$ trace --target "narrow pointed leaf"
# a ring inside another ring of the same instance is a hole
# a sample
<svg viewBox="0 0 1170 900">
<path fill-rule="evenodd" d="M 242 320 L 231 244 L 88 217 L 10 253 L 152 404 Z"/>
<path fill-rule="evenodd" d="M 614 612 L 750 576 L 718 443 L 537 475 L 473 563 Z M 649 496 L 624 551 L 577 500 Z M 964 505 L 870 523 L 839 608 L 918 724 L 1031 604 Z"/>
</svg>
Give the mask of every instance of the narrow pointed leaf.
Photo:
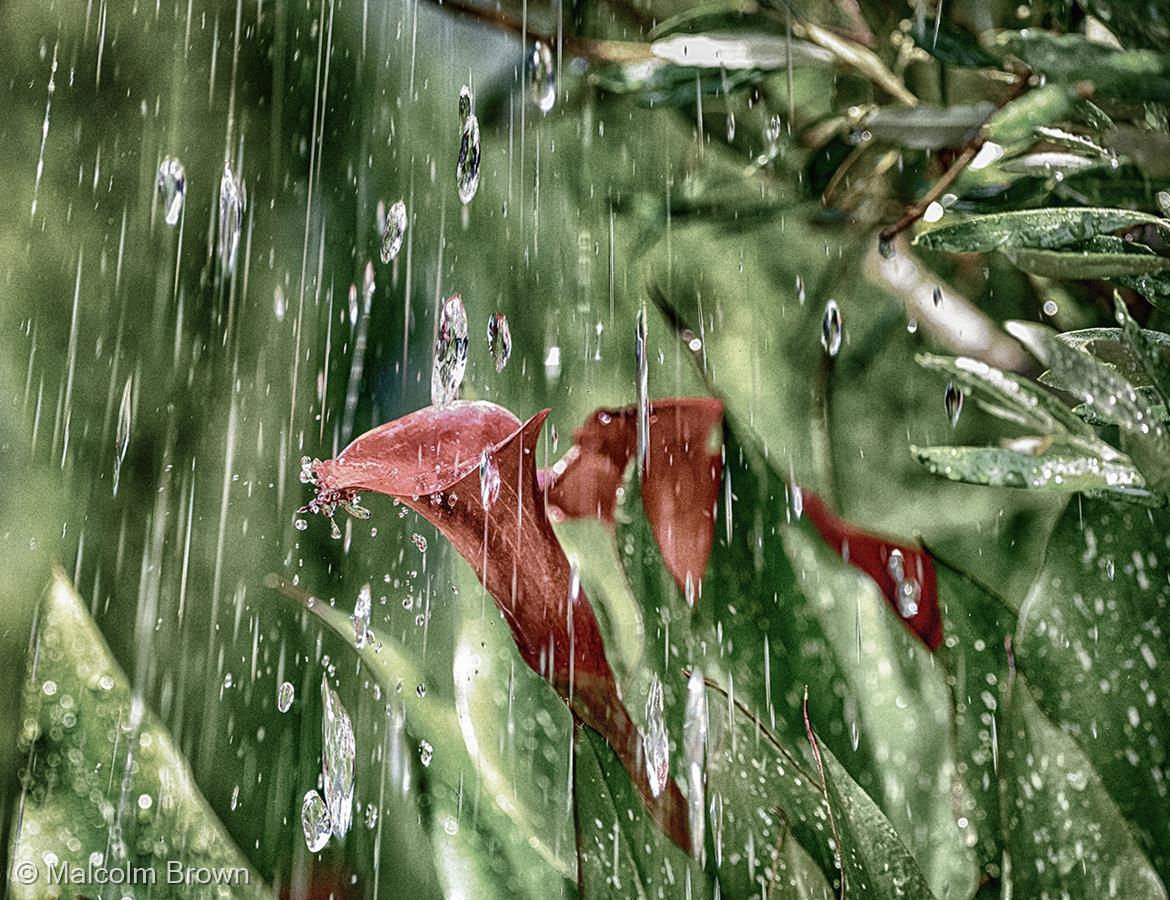
<svg viewBox="0 0 1170 900">
<path fill-rule="evenodd" d="M 925 249 L 949 252 L 988 252 L 1005 248 L 1025 248 L 1048 249 L 1062 247 L 1097 236 L 1140 225 L 1154 225 L 1165 229 L 1165 220 L 1146 213 L 1121 209 L 1087 208 L 1050 208 L 990 214 L 940 225 L 920 233 L 915 239 L 915 244 Z"/>
</svg>

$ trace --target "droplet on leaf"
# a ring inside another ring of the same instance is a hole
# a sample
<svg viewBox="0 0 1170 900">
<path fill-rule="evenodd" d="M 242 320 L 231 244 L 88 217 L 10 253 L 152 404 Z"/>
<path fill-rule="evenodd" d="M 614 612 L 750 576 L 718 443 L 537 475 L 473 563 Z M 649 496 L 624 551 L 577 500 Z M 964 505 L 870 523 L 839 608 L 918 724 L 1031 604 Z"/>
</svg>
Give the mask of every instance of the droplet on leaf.
<svg viewBox="0 0 1170 900">
<path fill-rule="evenodd" d="M 360 590 L 351 619 L 354 631 L 354 647 L 359 650 L 365 647 L 368 641 L 371 615 L 372 595 L 370 583 L 365 583 Z"/>
<path fill-rule="evenodd" d="M 458 101 L 458 107 L 460 122 L 465 122 L 472 112 L 473 106 L 473 95 L 469 85 L 463 85 L 461 88 Z"/>
<path fill-rule="evenodd" d="M 339 696 L 328 683 L 327 677 L 323 674 L 321 685 L 323 706 L 322 725 L 322 770 L 326 805 L 333 832 L 339 837 L 344 837 L 351 824 L 354 781 L 355 740 L 350 718 Z"/>
<path fill-rule="evenodd" d="M 481 503 L 485 510 L 489 509 L 499 496 L 501 483 L 499 472 L 489 449 L 485 449 L 481 455 L 479 473 L 480 473 Z"/>
<path fill-rule="evenodd" d="M 295 694 L 295 688 L 293 684 L 288 681 L 283 681 L 279 687 L 277 698 L 277 707 L 279 712 L 284 713 L 288 712 L 294 702 Z"/>
<path fill-rule="evenodd" d="M 314 788 L 306 793 L 303 800 L 301 818 L 304 835 L 308 850 L 312 853 L 316 853 L 324 849 L 332 833 L 330 815 L 326 804 Z"/>
<path fill-rule="evenodd" d="M 659 797 L 666 786 L 669 775 L 669 742 L 664 720 L 664 703 L 662 683 L 655 673 L 646 702 L 646 726 L 642 736 L 643 754 L 647 778 L 651 792 L 654 797 Z"/>
<path fill-rule="evenodd" d="M 648 391 L 647 326 L 647 311 L 643 301 L 637 314 L 635 334 L 636 390 L 637 398 L 637 453 L 638 471 L 643 474 L 648 466 L 649 456 L 649 447 L 650 407 Z"/>
</svg>

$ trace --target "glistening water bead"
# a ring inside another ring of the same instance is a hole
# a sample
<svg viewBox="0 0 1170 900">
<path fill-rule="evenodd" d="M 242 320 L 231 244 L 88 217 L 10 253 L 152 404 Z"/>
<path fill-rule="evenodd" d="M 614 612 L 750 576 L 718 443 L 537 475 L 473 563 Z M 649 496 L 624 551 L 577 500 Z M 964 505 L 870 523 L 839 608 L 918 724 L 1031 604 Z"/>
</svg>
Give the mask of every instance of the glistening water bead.
<svg viewBox="0 0 1170 900">
<path fill-rule="evenodd" d="M 826 304 L 822 321 L 821 343 L 825 351 L 831 358 L 836 357 L 840 350 L 842 342 L 843 330 L 842 320 L 838 304 L 831 298 Z"/>
<path fill-rule="evenodd" d="M 486 331 L 488 346 L 497 372 L 502 372 L 510 357 L 512 349 L 512 340 L 507 319 L 503 313 L 494 313 L 489 320 Z"/>
<path fill-rule="evenodd" d="M 462 127 L 456 173 L 458 195 L 463 204 L 469 204 L 477 193 L 480 176 L 480 133 L 477 118 L 473 113 L 467 116 Z"/>
<path fill-rule="evenodd" d="M 157 174 L 156 185 L 162 204 L 165 224 L 172 226 L 177 224 L 181 216 L 185 198 L 185 170 L 181 162 L 176 158 L 168 156 L 161 161 Z"/>
<path fill-rule="evenodd" d="M 305 794 L 302 805 L 301 818 L 306 845 L 309 851 L 313 853 L 320 852 L 326 845 L 332 833 L 332 826 L 328 809 L 318 792 L 314 789 Z"/>
<path fill-rule="evenodd" d="M 221 179 L 219 197 L 219 212 L 218 253 L 223 272 L 227 275 L 233 274 L 235 269 L 245 204 L 243 187 L 234 174 L 229 164 L 225 163 Z"/>
<path fill-rule="evenodd" d="M 944 399 L 944 405 L 947 417 L 952 427 L 956 427 L 962 410 L 963 402 L 963 392 L 952 382 L 948 382 L 945 390 Z"/>
<path fill-rule="evenodd" d="M 397 257 L 401 249 L 407 226 L 407 210 L 403 200 L 398 200 L 387 211 L 380 200 L 378 210 L 378 221 L 380 237 L 380 260 L 385 264 L 389 263 Z"/>
<path fill-rule="evenodd" d="M 526 61 L 528 73 L 530 95 L 533 102 L 542 113 L 548 113 L 556 103 L 556 86 L 554 62 L 549 45 L 537 39 L 533 44 Z"/>
<path fill-rule="evenodd" d="M 466 312 L 460 294 L 455 294 L 446 300 L 441 312 L 434 352 L 431 389 L 432 403 L 436 406 L 445 406 L 457 399 L 467 365 L 469 338 Z"/>
</svg>

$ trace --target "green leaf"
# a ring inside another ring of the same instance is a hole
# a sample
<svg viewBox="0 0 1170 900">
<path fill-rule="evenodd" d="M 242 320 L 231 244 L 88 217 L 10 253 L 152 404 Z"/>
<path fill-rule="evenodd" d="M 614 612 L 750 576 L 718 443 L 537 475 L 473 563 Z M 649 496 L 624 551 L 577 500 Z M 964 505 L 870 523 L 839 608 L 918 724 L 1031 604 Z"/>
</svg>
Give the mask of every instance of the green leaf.
<svg viewBox="0 0 1170 900">
<path fill-rule="evenodd" d="M 1143 374 L 1153 388 L 1164 410 L 1170 403 L 1170 360 L 1162 350 L 1163 346 L 1170 344 L 1170 335 L 1147 331 L 1141 328 L 1130 315 L 1122 299 L 1115 294 L 1114 300 L 1115 310 L 1115 317 L 1121 327 L 1122 335 L 1125 343 L 1132 354 L 1138 361 Z M 1134 379 L 1129 379 L 1132 385 Z"/>
<path fill-rule="evenodd" d="M 1170 271 L 1170 259 L 1132 252 L 1107 249 L 1097 242 L 1088 245 L 1057 250 L 1042 250 L 1025 248 L 1004 250 L 1004 255 L 1021 270 L 1040 277 L 1077 280 L 1096 279 L 1113 279 L 1128 276 L 1138 276 Z"/>
<path fill-rule="evenodd" d="M 1003 172 L 1046 178 L 1056 178 L 1063 179 L 1070 176 L 1110 165 L 1098 157 L 1092 157 L 1061 151 L 1043 151 L 1025 154 L 1001 162 L 998 167 Z"/>
<path fill-rule="evenodd" d="M 1165 900 L 1167 895 L 1161 880 L 1102 784 L 1092 764 L 1070 737 L 1048 721 L 1032 699 L 1027 680 L 1018 675 L 1012 684 L 1001 728 L 1001 773 L 1006 819 L 1007 850 L 1012 894 L 1024 897 L 1124 897 L 1136 900 Z"/>
<path fill-rule="evenodd" d="M 1088 424 L 1096 427 L 1107 426 L 1116 426 L 1120 424 L 1119 419 L 1114 409 L 1103 404 L 1085 402 L 1073 407 L 1072 412 L 1081 418 Z M 1170 424 L 1170 411 L 1152 386 L 1135 387 L 1140 400 L 1147 408 L 1150 419 Z"/>
<path fill-rule="evenodd" d="M 972 136 L 995 109 L 994 105 L 989 103 L 942 107 L 922 104 L 916 107 L 894 106 L 877 107 L 865 117 L 863 126 L 875 139 L 914 149 L 935 149 L 960 145 Z"/>
<path fill-rule="evenodd" d="M 1051 536 L 1044 564 L 1021 611 L 1015 646 L 1019 668 L 1026 675 L 1038 705 L 1087 758 L 1120 811 L 1126 817 L 1164 883 L 1170 878 L 1170 668 L 1167 664 L 1166 622 L 1170 601 L 1170 561 L 1165 538 L 1170 532 L 1170 513 L 1116 506 L 1103 501 L 1085 500 L 1068 506 Z"/>
<path fill-rule="evenodd" d="M 905 898 L 927 900 L 934 897 L 916 862 L 892 826 L 869 796 L 857 785 L 829 750 L 821 746 L 810 723 L 808 736 L 822 781 L 836 844 L 839 849 L 842 879 L 841 897 Z"/>
<path fill-rule="evenodd" d="M 832 53 L 807 41 L 794 39 L 790 41 L 781 35 L 747 31 L 728 31 L 697 34 L 675 34 L 655 40 L 650 46 L 651 53 L 657 58 L 675 66 L 732 71 L 741 70 L 772 71 L 787 68 L 790 63 L 795 66 L 833 63 L 834 57 Z"/>
<path fill-rule="evenodd" d="M 972 68 L 998 68 L 999 60 L 984 49 L 973 34 L 959 29 L 945 19 L 939 20 L 932 16 L 924 16 L 921 20 L 921 29 L 916 22 L 910 33 L 916 46 L 930 54 L 941 62 L 953 66 Z"/>
<path fill-rule="evenodd" d="M 574 730 L 573 748 L 574 760 L 572 789 L 574 793 L 580 894 L 584 898 L 621 898 L 692 897 L 698 900 L 712 896 L 713 889 L 707 876 L 696 861 L 690 858 L 663 834 L 646 813 L 645 806 L 611 748 L 601 736 L 585 725 Z"/>
<path fill-rule="evenodd" d="M 1130 349 L 1129 342 L 1125 341 L 1120 328 L 1088 328 L 1057 334 L 1056 339 L 1079 351 L 1091 354 L 1108 366 L 1115 369 L 1132 384 L 1139 387 L 1152 385 L 1145 369 Z M 1170 360 L 1170 335 L 1158 331 L 1144 330 L 1143 334 L 1148 342 L 1159 348 L 1164 358 Z"/>
<path fill-rule="evenodd" d="M 988 141 L 1003 145 L 1011 145 L 1030 140 L 1035 128 L 1067 120 L 1077 107 L 1076 97 L 1066 86 L 1054 84 L 1031 90 L 1013 100 L 996 112 L 984 127 L 983 136 Z"/>
<path fill-rule="evenodd" d="M 22 809 L 11 850 L 13 866 L 31 866 L 38 876 L 33 884 L 15 877 L 9 885 L 15 898 L 48 896 L 49 859 L 73 872 L 87 873 L 89 866 L 145 872 L 138 885 L 120 885 L 118 896 L 190 897 L 192 887 L 172 881 L 170 865 L 218 871 L 230 884 L 232 897 L 268 897 L 267 889 L 202 796 L 189 767 L 158 718 L 134 694 L 83 602 L 62 572 L 57 571 L 40 607 L 35 652 L 31 654 L 19 744 L 29 755 Z M 301 840 L 298 824 L 289 828 L 289 840 Z M 102 888 L 87 881 L 96 895 Z"/>
<path fill-rule="evenodd" d="M 1006 248 L 1024 248 L 1047 249 L 1064 247 L 1097 236 L 1140 225 L 1153 225 L 1165 230 L 1166 221 L 1150 214 L 1130 210 L 1094 208 L 1047 208 L 991 214 L 937 226 L 919 234 L 913 243 L 926 249 L 947 252 L 986 252 Z"/>
<path fill-rule="evenodd" d="M 996 36 L 994 44 L 1023 61 L 1035 72 L 1051 81 L 1072 82 L 1091 81 L 1093 94 L 1116 97 L 1128 101 L 1149 101 L 1164 102 L 1170 99 L 1170 56 L 1150 50 L 1121 50 L 1093 42 L 1080 34 L 1057 34 L 1041 29 L 1028 30 L 1003 32 Z"/>
</svg>

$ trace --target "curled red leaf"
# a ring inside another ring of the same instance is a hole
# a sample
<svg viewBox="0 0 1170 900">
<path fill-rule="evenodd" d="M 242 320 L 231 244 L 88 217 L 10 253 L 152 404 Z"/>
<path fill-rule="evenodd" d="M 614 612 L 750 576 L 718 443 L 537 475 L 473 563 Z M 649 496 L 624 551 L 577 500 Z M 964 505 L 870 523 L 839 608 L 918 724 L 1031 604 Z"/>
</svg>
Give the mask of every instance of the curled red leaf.
<svg viewBox="0 0 1170 900">
<path fill-rule="evenodd" d="M 936 572 L 930 554 L 920 547 L 896 543 L 865 531 L 838 517 L 821 498 L 809 491 L 802 489 L 803 510 L 822 537 L 845 561 L 869 575 L 876 583 L 889 605 L 908 629 L 932 651 L 937 650 L 943 639 L 942 622 L 938 600 Z"/>
<path fill-rule="evenodd" d="M 606 655 L 598 622 L 584 592 L 577 588 L 567 559 L 553 531 L 538 482 L 535 461 L 536 442 L 548 411 L 541 411 L 523 424 L 509 411 L 492 403 L 461 401 L 442 407 L 428 407 L 377 428 L 356 439 L 335 458 L 311 465 L 317 491 L 316 510 L 331 516 L 336 508 L 353 508 L 362 492 L 372 491 L 394 497 L 430 521 L 473 568 L 506 619 L 520 654 L 528 666 L 550 682 L 580 719 L 603 735 L 615 749 L 660 827 L 682 847 L 689 845 L 686 803 L 673 781 L 657 799 L 651 791 L 641 759 L 639 735 L 622 702 Z"/>
<path fill-rule="evenodd" d="M 665 563 L 681 590 L 698 587 L 706 570 L 715 529 L 715 507 L 722 475 L 721 438 L 723 402 L 709 396 L 661 399 L 650 404 L 649 458 L 642 482 L 642 504 Z M 612 523 L 618 490 L 637 445 L 637 408 L 632 406 L 621 409 L 599 409 L 573 434 L 573 448 L 543 477 L 552 514 L 565 518 L 597 518 Z"/>
</svg>

